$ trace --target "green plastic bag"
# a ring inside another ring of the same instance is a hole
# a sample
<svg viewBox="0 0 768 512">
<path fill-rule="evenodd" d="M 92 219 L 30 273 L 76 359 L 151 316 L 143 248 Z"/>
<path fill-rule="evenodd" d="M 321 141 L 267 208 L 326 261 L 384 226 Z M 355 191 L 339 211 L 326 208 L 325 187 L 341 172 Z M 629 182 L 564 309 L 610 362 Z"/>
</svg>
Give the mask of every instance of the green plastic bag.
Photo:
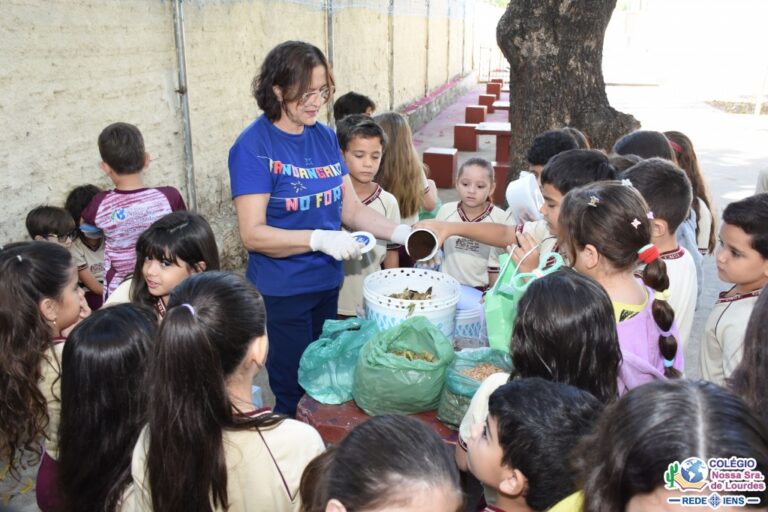
<svg viewBox="0 0 768 512">
<path fill-rule="evenodd" d="M 446 381 L 438 408 L 438 419 L 450 427 L 457 429 L 468 409 L 472 398 L 483 381 L 473 379 L 461 373 L 483 363 L 487 363 L 497 367 L 503 372 L 512 373 L 512 362 L 509 353 L 483 347 L 475 349 L 466 349 L 456 353 L 456 357 L 446 373 Z"/>
<path fill-rule="evenodd" d="M 500 255 L 499 259 L 501 270 L 495 285 L 487 292 L 484 298 L 484 306 L 488 338 L 490 347 L 503 352 L 509 352 L 517 309 L 517 303 L 527 288 L 531 280 L 555 271 L 563 265 L 562 257 L 559 253 L 551 252 L 542 255 L 538 268 L 532 272 L 519 273 L 514 260 L 507 254 Z M 555 261 L 552 265 L 546 265 L 551 259 Z"/>
<path fill-rule="evenodd" d="M 353 392 L 354 399 L 358 406 L 370 415 L 390 413 L 411 414 L 434 409 L 438 406 L 447 368 L 454 359 L 453 345 L 440 330 L 424 317 L 419 316 L 410 318 L 391 328 L 376 334 L 360 352 L 354 379 Z M 435 358 L 431 361 L 412 359 L 392 353 L 409 351 L 415 355 L 430 354 Z"/>
<path fill-rule="evenodd" d="M 301 358 L 298 373 L 298 382 L 313 399 L 325 404 L 339 404 L 352 400 L 352 389 L 354 374 L 360 350 L 371 337 L 379 331 L 374 321 L 357 318 L 342 320 L 328 320 L 324 323 L 321 337 L 306 348 Z"/>
</svg>

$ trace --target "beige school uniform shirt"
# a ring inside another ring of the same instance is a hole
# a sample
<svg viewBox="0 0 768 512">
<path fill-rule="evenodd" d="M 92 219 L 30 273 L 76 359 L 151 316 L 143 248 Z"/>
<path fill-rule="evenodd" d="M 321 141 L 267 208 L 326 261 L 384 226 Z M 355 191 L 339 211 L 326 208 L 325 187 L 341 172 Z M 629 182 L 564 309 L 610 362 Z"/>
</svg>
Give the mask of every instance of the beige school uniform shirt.
<svg viewBox="0 0 768 512">
<path fill-rule="evenodd" d="M 227 512 L 296 512 L 300 510 L 299 484 L 304 469 L 312 459 L 324 451 L 325 446 L 318 432 L 309 425 L 289 418 L 274 427 L 262 430 L 260 435 L 256 430 L 234 431 L 224 431 L 223 436 L 227 474 L 227 493 L 230 506 Z M 149 440 L 148 430 L 145 426 L 134 449 L 131 468 L 133 483 L 126 492 L 119 510 L 123 512 L 149 512 L 153 510 L 150 489 L 146 469 L 146 452 Z M 218 506 L 216 512 L 224 510 Z"/>
<path fill-rule="evenodd" d="M 524 224 L 516 226 L 518 232 L 530 235 L 539 246 L 540 260 L 540 266 L 545 265 L 544 256 L 549 253 L 558 252 L 559 250 L 557 239 L 550 231 L 545 220 L 541 220 L 525 222 Z M 564 255 L 563 257 L 564 265 L 568 264 Z"/>
<path fill-rule="evenodd" d="M 397 250 L 399 246 L 384 240 L 377 240 L 376 247 L 367 253 L 363 254 L 361 260 L 347 260 L 343 261 L 344 279 L 339 293 L 338 308 L 338 314 L 342 315 L 355 316 L 358 308 L 363 308 L 363 280 L 369 275 L 381 269 L 381 265 L 386 257 L 387 250 Z M 377 185 L 377 190 L 362 202 L 387 218 L 396 224 L 400 224 L 400 214 L 397 201 L 394 196 Z"/>
<path fill-rule="evenodd" d="M 698 293 L 698 289 L 696 267 L 692 255 L 680 246 L 677 250 L 666 252 L 660 255 L 661 259 L 665 262 L 669 279 L 669 286 L 670 296 L 668 301 L 675 313 L 675 317 L 682 346 L 686 345 L 691 333 Z"/>
<path fill-rule="evenodd" d="M 58 460 L 58 429 L 60 421 L 61 405 L 60 399 L 61 397 L 60 387 L 61 389 L 61 363 L 64 345 L 64 338 L 58 338 L 53 341 L 53 348 L 46 351 L 44 360 L 42 364 L 42 378 L 39 385 L 41 391 L 46 400 L 49 420 L 46 430 L 47 439 L 45 443 L 45 449 L 49 456 L 55 460 Z"/>
<path fill-rule="evenodd" d="M 464 237 L 452 236 L 445 241 L 443 246 L 444 254 L 442 265 L 442 271 L 452 276 L 462 284 L 477 287 L 483 287 L 489 285 L 488 272 L 499 272 L 499 255 L 504 249 L 493 247 Z M 474 219 L 470 219 L 461 208 L 459 202 L 451 202 L 443 205 L 437 213 L 436 220 L 451 222 L 467 222 L 506 223 L 508 216 L 505 211 L 489 203 L 485 211 Z"/>
<path fill-rule="evenodd" d="M 104 243 L 102 241 L 98 249 L 94 251 L 82 242 L 81 238 L 76 238 L 72 244 L 70 250 L 78 270 L 88 269 L 97 281 L 103 282 L 104 278 Z"/>
<path fill-rule="evenodd" d="M 702 378 L 724 386 L 726 378 L 730 377 L 740 362 L 743 354 L 743 342 L 747 325 L 754 306 L 760 294 L 760 289 L 749 293 L 727 297 L 725 292 L 721 293 L 707 321 L 702 342 L 700 362 Z"/>
</svg>

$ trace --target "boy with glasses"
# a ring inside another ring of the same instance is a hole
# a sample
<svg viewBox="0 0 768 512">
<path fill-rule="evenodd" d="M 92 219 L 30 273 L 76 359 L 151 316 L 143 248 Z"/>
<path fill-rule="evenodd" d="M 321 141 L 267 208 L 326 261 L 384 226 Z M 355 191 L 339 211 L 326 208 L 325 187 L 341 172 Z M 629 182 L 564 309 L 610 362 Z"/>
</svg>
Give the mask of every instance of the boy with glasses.
<svg viewBox="0 0 768 512">
<path fill-rule="evenodd" d="M 38 240 L 47 241 L 59 244 L 68 249 L 71 247 L 73 241 L 77 236 L 77 231 L 76 226 L 70 214 L 62 208 L 44 205 L 35 208 L 28 213 L 26 219 L 26 227 L 30 237 L 34 240 Z"/>
</svg>

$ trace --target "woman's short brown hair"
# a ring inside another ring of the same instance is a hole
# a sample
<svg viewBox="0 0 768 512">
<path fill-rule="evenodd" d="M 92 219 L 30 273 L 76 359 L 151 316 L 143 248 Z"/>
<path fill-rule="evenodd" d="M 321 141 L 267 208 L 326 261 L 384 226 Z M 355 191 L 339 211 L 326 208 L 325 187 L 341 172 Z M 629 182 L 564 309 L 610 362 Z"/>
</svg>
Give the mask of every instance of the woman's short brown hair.
<svg viewBox="0 0 768 512">
<path fill-rule="evenodd" d="M 254 78 L 252 84 L 252 92 L 260 109 L 264 112 L 268 119 L 273 122 L 281 118 L 282 104 L 273 91 L 273 86 L 278 86 L 283 92 L 283 102 L 291 102 L 296 100 L 309 90 L 313 69 L 318 66 L 324 66 L 329 87 L 334 85 L 334 79 L 328 62 L 322 51 L 312 44 L 300 41 L 287 41 L 278 45 L 268 53 L 261 66 L 260 72 Z"/>
</svg>

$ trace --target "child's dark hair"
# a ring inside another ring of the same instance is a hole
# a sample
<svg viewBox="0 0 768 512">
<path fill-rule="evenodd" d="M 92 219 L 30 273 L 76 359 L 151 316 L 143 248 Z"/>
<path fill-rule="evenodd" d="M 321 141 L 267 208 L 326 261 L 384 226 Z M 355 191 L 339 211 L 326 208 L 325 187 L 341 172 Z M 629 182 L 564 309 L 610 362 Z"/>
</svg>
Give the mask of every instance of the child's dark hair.
<svg viewBox="0 0 768 512">
<path fill-rule="evenodd" d="M 532 282 L 519 301 L 510 350 L 514 366 L 510 380 L 535 377 L 571 385 L 589 392 L 605 404 L 617 400 L 619 367 L 622 360 L 612 303 L 606 292 L 596 281 L 569 268 L 564 268 Z"/>
<path fill-rule="evenodd" d="M 480 157 L 471 157 L 462 163 L 458 170 L 457 175 L 457 179 L 460 178 L 465 168 L 472 166 L 476 166 L 481 168 L 485 170 L 487 174 L 491 184 L 495 183 L 495 171 L 493 166 L 491 162 L 484 158 Z"/>
<path fill-rule="evenodd" d="M 432 488 L 448 488 L 460 496 L 458 470 L 452 456 L 439 436 L 420 420 L 400 415 L 383 415 L 374 417 L 353 429 L 337 446 L 328 450 L 314 459 L 306 468 L 301 480 L 300 490 L 303 512 L 324 512 L 329 500 L 334 498 L 340 501 L 347 510 L 375 510 L 387 505 L 408 504 L 414 497 L 413 487 L 422 489 L 425 484 Z"/>
<path fill-rule="evenodd" d="M 148 405 L 149 441 L 147 457 L 147 468 L 154 510 L 209 511 L 228 508 L 227 476 L 222 435 L 222 430 L 255 430 L 272 427 L 280 423 L 284 417 L 269 413 L 250 416 L 241 413 L 228 396 L 225 382 L 240 366 L 254 339 L 266 334 L 266 313 L 262 295 L 244 278 L 234 274 L 214 271 L 195 274 L 178 285 L 171 294 L 166 315 L 161 325 L 148 370 L 148 393 L 152 398 Z"/>
<path fill-rule="evenodd" d="M 95 195 L 97 195 L 102 190 L 91 184 L 75 187 L 66 197 L 64 209 L 68 211 L 72 217 L 76 225 L 79 225 L 83 212 Z"/>
<path fill-rule="evenodd" d="M 692 203 L 692 207 L 696 214 L 696 219 L 701 219 L 701 215 L 699 198 L 711 212 L 714 212 L 713 205 L 703 173 L 701 171 L 698 160 L 692 141 L 684 134 L 678 131 L 667 131 L 663 133 L 668 139 L 673 147 L 678 165 L 686 174 L 690 181 L 693 192 Z M 707 249 L 710 254 L 715 250 L 716 242 L 716 223 L 712 222 L 710 228 L 710 233 L 708 233 L 708 242 Z M 696 235 L 699 236 L 699 227 L 697 223 L 696 231 Z"/>
<path fill-rule="evenodd" d="M 751 237 L 751 247 L 758 251 L 764 259 L 768 259 L 768 193 L 760 193 L 731 203 L 724 209 L 722 217 L 724 223 L 730 224 L 738 227 Z"/>
<path fill-rule="evenodd" d="M 0 402 L 0 457 L 9 464 L 11 474 L 17 470 L 18 449 L 22 448 L 39 453 L 49 419 L 46 400 L 39 388 L 42 372 L 41 363 L 46 356 L 46 351 L 52 348 L 52 330 L 40 312 L 39 305 L 44 298 L 59 299 L 71 279 L 74 266 L 70 252 L 60 245 L 41 241 L 33 241 L 8 244 L 0 248 L 0 342 L 0 394 L 3 398 Z"/>
<path fill-rule="evenodd" d="M 633 496 L 650 493 L 665 484 L 664 475 L 670 464 L 692 457 L 700 458 L 706 463 L 708 458 L 754 458 L 757 466 L 751 470 L 765 474 L 768 469 L 768 434 L 764 425 L 741 399 L 730 392 L 710 382 L 683 380 L 662 380 L 652 382 L 631 390 L 606 410 L 600 419 L 593 435 L 586 439 L 580 449 L 579 464 L 583 473 L 586 512 L 613 512 L 624 509 Z M 768 491 L 738 491 L 748 496 L 759 497 L 762 505 L 768 500 Z"/>
<path fill-rule="evenodd" d="M 365 114 L 368 109 L 375 112 L 376 105 L 371 99 L 364 95 L 352 91 L 340 96 L 334 101 L 333 110 L 334 121 L 338 123 L 347 116 L 361 114 Z"/>
<path fill-rule="evenodd" d="M 72 234 L 76 228 L 76 224 L 69 213 L 65 209 L 53 206 L 43 205 L 33 209 L 27 214 L 25 224 L 30 237 L 34 239 L 37 235 L 45 238 L 52 234 L 62 236 Z"/>
<path fill-rule="evenodd" d="M 625 155 L 629 154 L 636 155 L 644 159 L 656 157 L 662 158 L 676 163 L 675 155 L 669 141 L 663 133 L 657 131 L 645 130 L 638 130 L 625 135 L 617 140 L 613 147 L 613 152 L 620 155 Z"/>
<path fill-rule="evenodd" d="M 560 130 L 572 136 L 576 142 L 579 149 L 591 149 L 589 141 L 586 135 L 582 132 L 576 128 L 572 127 L 565 127 Z"/>
<path fill-rule="evenodd" d="M 768 292 L 763 292 L 759 297 L 753 308 L 746 331 L 743 344 L 743 355 L 739 365 L 727 381 L 729 388 L 739 395 L 751 406 L 753 411 L 768 425 L 768 396 L 765 391 L 768 387 L 768 345 L 766 341 L 768 337 Z"/>
<path fill-rule="evenodd" d="M 371 118 L 367 116 L 358 114 L 345 116 L 341 121 L 336 122 L 337 136 L 341 150 L 346 151 L 351 141 L 357 138 L 378 138 L 382 144 L 382 149 L 386 149 L 387 137 L 382 128 Z"/>
<path fill-rule="evenodd" d="M 143 381 L 146 365 L 157 327 L 157 318 L 153 311 L 142 306 L 127 303 L 96 311 L 73 330 L 65 344 L 62 359 L 61 396 L 61 418 L 59 428 L 59 476 L 66 510 L 85 510 L 100 511 L 115 510 L 126 488 L 131 482 L 131 459 L 134 446 L 146 421 L 145 412 L 147 397 Z"/>
<path fill-rule="evenodd" d="M 178 259 L 194 268 L 200 261 L 205 263 L 205 271 L 220 269 L 218 250 L 214 235 L 209 224 L 201 215 L 188 211 L 175 211 L 156 221 L 140 235 L 136 245 L 136 262 L 131 290 L 131 301 L 153 307 L 158 298 L 151 295 L 142 274 L 143 266 L 146 259 L 165 261 L 175 264 Z"/>
<path fill-rule="evenodd" d="M 612 154 L 608 157 L 612 165 L 620 172 L 625 171 L 643 160 L 642 158 L 636 155 L 630 154 L 624 155 Z"/>
<path fill-rule="evenodd" d="M 548 162 L 550 158 L 561 152 L 573 149 L 578 149 L 578 143 L 570 134 L 561 130 L 548 130 L 536 136 L 533 141 L 526 154 L 527 161 L 532 165 L 544 165 Z"/>
<path fill-rule="evenodd" d="M 623 173 L 622 178 L 630 180 L 633 187 L 637 189 L 643 197 L 653 213 L 654 218 L 666 221 L 669 231 L 673 234 L 689 215 L 692 196 L 692 190 L 690 182 L 684 172 L 671 162 L 660 158 L 651 158 L 640 162 Z"/>
<path fill-rule="evenodd" d="M 270 121 L 275 121 L 279 119 L 284 108 L 284 104 L 299 100 L 310 88 L 313 68 L 321 65 L 326 71 L 327 87 L 332 88 L 335 82 L 328 61 L 320 49 L 309 43 L 301 41 L 286 41 L 277 45 L 268 53 L 263 62 L 259 72 L 252 81 L 252 93 L 259 107 Z M 274 85 L 282 90 L 282 101 L 278 98 L 273 89 Z"/>
<path fill-rule="evenodd" d="M 106 127 L 100 134 L 98 140 L 99 151 L 103 161 L 118 175 L 126 175 L 138 173 L 144 168 L 146 156 L 144 141 L 141 133 L 137 127 L 129 123 L 117 122 Z"/>
<path fill-rule="evenodd" d="M 594 246 L 598 253 L 617 271 L 633 270 L 639 264 L 639 252 L 650 243 L 651 226 L 648 217 L 649 209 L 638 191 L 629 186 L 625 186 L 618 182 L 598 182 L 570 191 L 565 197 L 561 206 L 560 218 L 562 223 L 563 244 L 573 264 L 576 260 L 576 254 L 588 244 Z M 679 344 L 671 332 L 674 320 L 674 311 L 667 301 L 649 298 L 652 302 L 652 312 L 654 320 L 662 333 L 659 338 L 659 348 L 665 362 L 665 375 L 670 378 L 682 376 L 679 371 L 666 363 L 675 359 Z M 645 265 L 642 274 L 643 283 L 657 291 L 664 292 L 670 287 L 665 262 L 658 257 Z"/>
<path fill-rule="evenodd" d="M 553 382 L 538 378 L 528 378 L 509 382 L 494 391 L 489 398 L 489 417 L 496 419 L 498 440 L 503 452 L 501 462 L 504 466 L 517 469 L 524 474 L 527 480 L 525 499 L 530 509 L 542 511 L 548 509 L 577 490 L 577 475 L 572 466 L 571 453 L 581 440 L 591 432 L 603 408 L 603 404 L 588 392 L 569 385 Z"/>
<path fill-rule="evenodd" d="M 550 184 L 563 195 L 573 189 L 593 182 L 617 179 L 618 173 L 605 154 L 600 151 L 587 149 L 574 149 L 559 153 L 551 158 L 544 167 L 541 174 L 541 185 Z"/>
</svg>

